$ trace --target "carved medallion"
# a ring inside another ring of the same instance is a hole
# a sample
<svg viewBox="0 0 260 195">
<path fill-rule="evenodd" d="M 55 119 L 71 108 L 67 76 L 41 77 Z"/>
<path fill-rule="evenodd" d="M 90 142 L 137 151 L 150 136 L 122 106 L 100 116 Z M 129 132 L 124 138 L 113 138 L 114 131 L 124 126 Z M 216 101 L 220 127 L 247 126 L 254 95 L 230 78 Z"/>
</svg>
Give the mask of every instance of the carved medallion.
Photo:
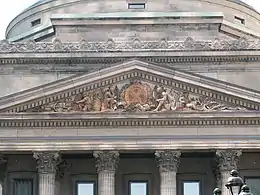
<svg viewBox="0 0 260 195">
<path fill-rule="evenodd" d="M 125 94 L 125 100 L 127 104 L 128 105 L 135 104 L 139 104 L 143 105 L 147 103 L 151 92 L 151 90 L 149 86 L 144 84 L 138 83 L 136 83 L 131 85 L 126 89 Z"/>
</svg>

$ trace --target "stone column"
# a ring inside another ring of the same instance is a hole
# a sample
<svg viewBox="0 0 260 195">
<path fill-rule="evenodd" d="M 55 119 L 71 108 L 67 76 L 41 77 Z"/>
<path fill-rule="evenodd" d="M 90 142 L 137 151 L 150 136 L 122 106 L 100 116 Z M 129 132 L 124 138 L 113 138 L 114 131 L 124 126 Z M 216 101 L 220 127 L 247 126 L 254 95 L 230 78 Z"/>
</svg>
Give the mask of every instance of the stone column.
<svg viewBox="0 0 260 195">
<path fill-rule="evenodd" d="M 98 176 L 98 195 L 115 195 L 115 174 L 118 162 L 119 162 L 119 153 L 116 151 L 95 151 L 93 154 L 94 157 L 96 161 L 96 165 Z"/>
<path fill-rule="evenodd" d="M 160 195 L 175 195 L 177 194 L 176 187 L 176 175 L 178 167 L 179 167 L 181 152 L 177 150 L 167 150 L 165 151 L 157 151 L 155 152 L 155 156 L 157 161 L 160 173 L 161 182 L 160 187 Z"/>
<path fill-rule="evenodd" d="M 234 169 L 238 170 L 239 159 L 240 161 L 240 156 L 242 155 L 242 151 L 240 150 L 218 150 L 216 151 L 217 163 L 217 170 L 220 172 L 218 173 L 220 176 L 220 180 L 218 184 L 220 187 L 221 185 L 222 195 L 230 195 L 230 194 L 225 185 L 226 184 L 228 179 L 230 176 L 230 171 Z"/>
<path fill-rule="evenodd" d="M 57 169 L 57 166 L 60 162 L 60 156 L 58 152 L 36 152 L 34 153 L 34 157 L 36 160 L 38 173 L 39 175 L 39 194 L 37 195 L 55 195 L 55 177 Z"/>
</svg>

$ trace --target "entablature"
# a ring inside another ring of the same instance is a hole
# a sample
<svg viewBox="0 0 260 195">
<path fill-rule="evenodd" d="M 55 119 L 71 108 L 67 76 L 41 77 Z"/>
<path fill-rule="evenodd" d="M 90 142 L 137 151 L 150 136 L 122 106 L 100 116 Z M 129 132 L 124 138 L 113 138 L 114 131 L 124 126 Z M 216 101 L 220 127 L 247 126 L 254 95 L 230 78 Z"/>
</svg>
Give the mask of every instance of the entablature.
<svg viewBox="0 0 260 195">
<path fill-rule="evenodd" d="M 97 113 L 52 113 L 48 112 L 42 113 L 1 113 L 0 118 L 0 127 L 3 128 L 65 128 L 74 128 L 95 129 L 104 128 L 108 129 L 111 128 L 115 129 L 139 127 L 148 128 L 177 128 L 184 127 L 189 128 L 194 127 L 198 128 L 211 127 L 254 127 L 252 126 L 258 127 L 260 124 L 260 111 L 242 112 L 174 112 L 167 111 L 169 112 L 157 113 L 152 112 L 148 113 L 105 113 L 101 112 Z"/>
</svg>

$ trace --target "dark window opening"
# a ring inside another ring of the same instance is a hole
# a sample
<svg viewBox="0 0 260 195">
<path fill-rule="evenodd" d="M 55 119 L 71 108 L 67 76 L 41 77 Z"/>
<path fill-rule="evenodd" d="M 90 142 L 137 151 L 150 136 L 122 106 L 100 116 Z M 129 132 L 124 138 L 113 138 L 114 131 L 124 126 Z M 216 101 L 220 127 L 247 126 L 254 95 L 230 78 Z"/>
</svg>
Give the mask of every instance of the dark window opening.
<svg viewBox="0 0 260 195">
<path fill-rule="evenodd" d="M 245 24 L 245 19 L 235 16 L 236 17 L 234 17 L 236 21 L 240 22 L 241 24 Z"/>
<path fill-rule="evenodd" d="M 41 24 L 41 19 L 39 19 L 32 21 L 31 24 L 32 27 L 36 26 L 40 24 Z"/>
<path fill-rule="evenodd" d="M 14 195 L 33 195 L 33 180 L 29 179 L 14 179 L 13 194 Z"/>
<path fill-rule="evenodd" d="M 128 5 L 128 9 L 145 9 L 145 3 L 129 3 Z"/>
<path fill-rule="evenodd" d="M 95 182 L 85 181 L 79 181 L 81 182 L 77 182 L 76 185 L 76 195 L 95 195 Z"/>
<path fill-rule="evenodd" d="M 129 195 L 148 195 L 148 181 L 129 181 Z"/>
</svg>

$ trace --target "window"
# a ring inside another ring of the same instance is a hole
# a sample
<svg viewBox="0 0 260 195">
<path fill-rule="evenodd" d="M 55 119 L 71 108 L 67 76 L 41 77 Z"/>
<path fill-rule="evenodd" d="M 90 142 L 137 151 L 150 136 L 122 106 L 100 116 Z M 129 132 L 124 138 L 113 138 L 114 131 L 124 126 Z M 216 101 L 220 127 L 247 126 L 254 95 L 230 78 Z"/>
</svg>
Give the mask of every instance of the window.
<svg viewBox="0 0 260 195">
<path fill-rule="evenodd" d="M 13 195 L 33 195 L 33 180 L 31 179 L 14 179 L 13 188 Z"/>
<path fill-rule="evenodd" d="M 201 190 L 200 189 L 200 181 L 184 181 L 183 184 L 183 195 L 200 195 Z"/>
<path fill-rule="evenodd" d="M 77 182 L 76 187 L 76 195 L 95 195 L 95 182 L 88 182 L 82 181 L 84 182 Z"/>
<path fill-rule="evenodd" d="M 243 24 L 245 24 L 245 19 L 235 16 L 234 19 L 240 23 Z"/>
<path fill-rule="evenodd" d="M 259 186 L 260 182 L 260 177 L 247 177 L 246 179 L 245 177 L 245 182 L 249 187 L 251 191 L 251 193 L 253 193 L 255 195 L 259 195 L 260 193 L 260 184 Z"/>
<path fill-rule="evenodd" d="M 32 27 L 36 26 L 40 24 L 41 24 L 41 19 L 39 19 L 32 21 L 31 24 Z"/>
<path fill-rule="evenodd" d="M 129 195 L 148 195 L 148 181 L 129 181 Z"/>
<path fill-rule="evenodd" d="M 145 3 L 129 3 L 128 5 L 128 9 L 145 9 Z"/>
</svg>

